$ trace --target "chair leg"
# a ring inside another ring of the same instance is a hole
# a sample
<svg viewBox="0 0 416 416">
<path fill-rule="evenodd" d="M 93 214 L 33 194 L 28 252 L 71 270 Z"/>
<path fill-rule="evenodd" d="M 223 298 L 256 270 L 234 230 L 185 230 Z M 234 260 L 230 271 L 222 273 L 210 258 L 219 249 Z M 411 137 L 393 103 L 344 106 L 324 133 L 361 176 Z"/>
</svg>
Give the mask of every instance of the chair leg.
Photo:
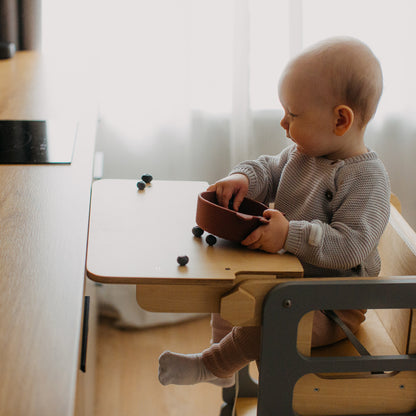
<svg viewBox="0 0 416 416">
<path fill-rule="evenodd" d="M 258 388 L 258 384 L 251 376 L 249 372 L 249 366 L 246 366 L 237 373 L 237 377 L 238 377 L 236 385 L 231 387 L 222 389 L 222 395 L 224 403 L 221 409 L 220 416 L 231 416 L 237 392 L 237 397 L 257 397 Z"/>
<path fill-rule="evenodd" d="M 232 416 L 233 408 L 233 404 L 225 403 L 221 406 L 220 416 Z"/>
</svg>

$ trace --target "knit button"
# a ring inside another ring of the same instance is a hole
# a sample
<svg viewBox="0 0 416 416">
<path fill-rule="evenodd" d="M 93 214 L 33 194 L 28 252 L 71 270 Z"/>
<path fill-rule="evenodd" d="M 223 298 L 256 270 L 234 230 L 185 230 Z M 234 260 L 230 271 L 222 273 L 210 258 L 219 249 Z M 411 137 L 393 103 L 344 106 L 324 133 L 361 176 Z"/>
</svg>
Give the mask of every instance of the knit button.
<svg viewBox="0 0 416 416">
<path fill-rule="evenodd" d="M 329 201 L 331 201 L 333 198 L 333 193 L 329 190 L 327 190 L 325 194 L 326 199 Z"/>
</svg>

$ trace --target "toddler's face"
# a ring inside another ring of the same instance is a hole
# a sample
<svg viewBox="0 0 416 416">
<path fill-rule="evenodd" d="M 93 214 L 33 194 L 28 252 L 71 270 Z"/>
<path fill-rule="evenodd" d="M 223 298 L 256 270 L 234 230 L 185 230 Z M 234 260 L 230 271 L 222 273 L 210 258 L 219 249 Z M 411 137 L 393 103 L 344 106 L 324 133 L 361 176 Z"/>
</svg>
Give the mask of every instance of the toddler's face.
<svg viewBox="0 0 416 416">
<path fill-rule="evenodd" d="M 279 87 L 279 97 L 285 113 L 280 125 L 286 130 L 286 134 L 297 146 L 299 152 L 315 157 L 324 156 L 330 159 L 333 153 L 337 150 L 333 132 L 333 107 L 330 103 L 330 99 L 328 95 L 325 91 L 327 87 L 326 83 L 321 82 L 319 78 L 310 73 L 306 74 L 303 68 L 295 64 L 286 71 L 283 75 Z"/>
</svg>

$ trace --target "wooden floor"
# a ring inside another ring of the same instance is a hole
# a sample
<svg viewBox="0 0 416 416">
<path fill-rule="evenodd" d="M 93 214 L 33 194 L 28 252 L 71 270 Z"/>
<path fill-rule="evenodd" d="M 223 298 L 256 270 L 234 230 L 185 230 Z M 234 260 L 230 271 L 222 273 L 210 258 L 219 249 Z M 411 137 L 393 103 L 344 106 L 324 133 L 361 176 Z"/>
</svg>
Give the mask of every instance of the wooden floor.
<svg viewBox="0 0 416 416">
<path fill-rule="evenodd" d="M 199 319 L 169 326 L 140 330 L 121 330 L 114 328 L 108 318 L 101 318 L 98 328 L 97 341 L 97 354 L 95 416 L 218 416 L 222 401 L 220 388 L 207 383 L 191 386 L 162 386 L 157 379 L 158 365 L 157 358 L 165 349 L 185 353 L 193 353 L 201 351 L 209 345 L 210 335 L 209 316 Z"/>
</svg>

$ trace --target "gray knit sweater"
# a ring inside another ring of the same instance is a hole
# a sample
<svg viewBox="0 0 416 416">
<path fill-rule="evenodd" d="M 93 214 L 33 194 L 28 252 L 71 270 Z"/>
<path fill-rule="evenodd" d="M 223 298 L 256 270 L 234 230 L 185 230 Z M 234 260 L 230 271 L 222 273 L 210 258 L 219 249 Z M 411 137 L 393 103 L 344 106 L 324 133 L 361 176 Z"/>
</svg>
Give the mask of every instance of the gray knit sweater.
<svg viewBox="0 0 416 416">
<path fill-rule="evenodd" d="M 388 175 L 383 164 L 375 152 L 370 150 L 364 154 L 347 159 L 334 161 L 321 157 L 310 157 L 298 152 L 295 145 L 288 147 L 276 156 L 262 156 L 254 161 L 246 161 L 239 164 L 231 173 L 244 173 L 249 179 L 249 189 L 248 196 L 268 204 L 274 201 L 276 209 L 284 213 L 289 221 L 289 232 L 284 249 L 296 255 L 302 263 L 305 270 L 305 276 L 377 276 L 380 270 L 380 260 L 377 250 L 379 240 L 389 219 L 390 202 L 390 187 Z"/>
</svg>

